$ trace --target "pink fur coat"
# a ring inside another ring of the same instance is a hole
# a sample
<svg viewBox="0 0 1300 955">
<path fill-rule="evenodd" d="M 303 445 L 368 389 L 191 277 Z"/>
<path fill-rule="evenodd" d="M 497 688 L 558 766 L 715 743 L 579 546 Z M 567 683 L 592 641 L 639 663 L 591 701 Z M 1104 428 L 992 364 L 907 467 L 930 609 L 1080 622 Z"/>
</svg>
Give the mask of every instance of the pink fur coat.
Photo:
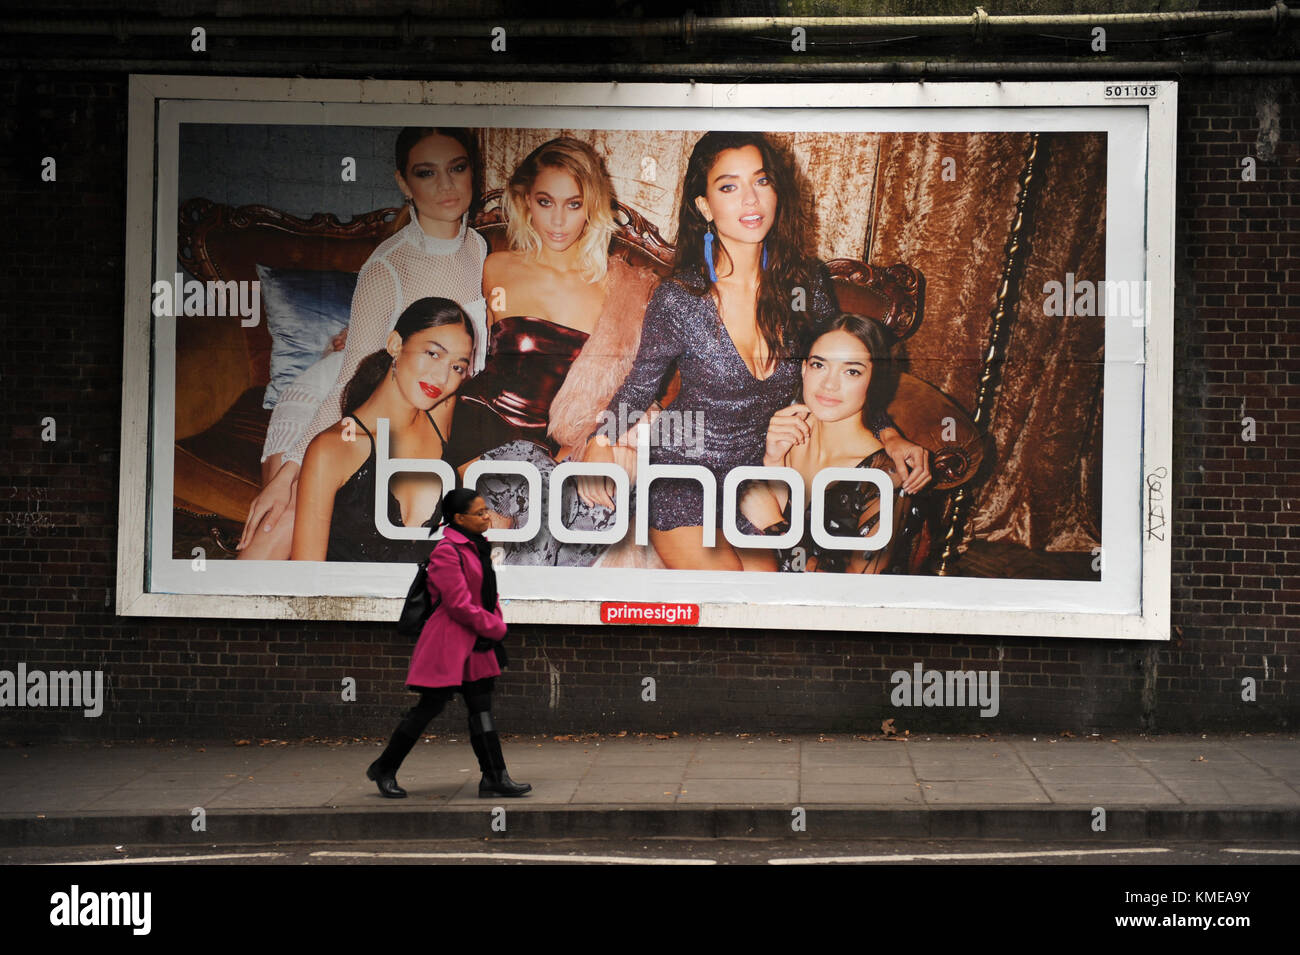
<svg viewBox="0 0 1300 955">
<path fill-rule="evenodd" d="M 604 307 L 591 334 L 567 372 L 565 379 L 550 407 L 548 433 L 561 447 L 581 445 L 597 426 L 599 416 L 631 370 L 639 345 L 644 312 L 660 277 L 650 269 L 631 267 L 621 257 L 611 256 L 608 261 L 609 284 Z"/>
<path fill-rule="evenodd" d="M 620 257 L 611 256 L 608 263 L 609 283 L 604 307 L 590 336 L 570 368 L 550 407 L 548 435 L 564 448 L 580 446 L 598 426 L 599 416 L 630 371 L 639 347 L 644 312 L 660 277 L 652 269 L 631 266 Z M 597 562 L 597 566 L 616 567 L 664 567 L 652 546 L 637 547 L 630 532 L 623 542 L 610 548 Z"/>
</svg>

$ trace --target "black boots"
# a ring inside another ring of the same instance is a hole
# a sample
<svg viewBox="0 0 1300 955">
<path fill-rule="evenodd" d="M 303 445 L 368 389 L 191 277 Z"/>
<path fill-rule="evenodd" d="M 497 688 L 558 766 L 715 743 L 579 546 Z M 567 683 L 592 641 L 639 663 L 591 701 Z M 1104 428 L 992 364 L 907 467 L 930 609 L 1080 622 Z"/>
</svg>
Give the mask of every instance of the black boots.
<svg viewBox="0 0 1300 955">
<path fill-rule="evenodd" d="M 421 694 L 419 703 L 408 712 L 395 731 L 383 753 L 366 771 L 366 776 L 377 784 L 381 795 L 388 798 L 405 798 L 408 794 L 396 782 L 395 773 L 406 757 L 421 738 L 426 727 L 441 712 L 451 691 L 424 689 Z"/>
<path fill-rule="evenodd" d="M 419 739 L 419 735 L 413 736 L 403 732 L 404 726 L 399 726 L 382 755 L 365 771 L 368 778 L 376 783 L 382 796 L 389 798 L 405 798 L 408 794 L 396 781 L 395 774 L 398 767 Z"/>
<path fill-rule="evenodd" d="M 507 772 L 498 735 L 495 731 L 490 711 L 470 715 L 469 722 L 472 746 L 478 761 L 482 776 L 479 786 L 479 797 L 501 796 L 512 797 L 523 796 L 532 790 L 531 784 L 514 782 Z"/>
<path fill-rule="evenodd" d="M 408 795 L 395 779 L 396 771 L 418 741 L 430 721 L 441 709 L 444 702 L 430 691 L 422 695 L 420 706 L 412 709 L 395 731 L 382 755 L 367 768 L 366 776 L 377 784 L 380 794 L 388 798 L 404 798 Z M 514 797 L 525 795 L 533 789 L 529 784 L 515 783 L 507 773 L 499 739 L 489 711 L 470 714 L 469 718 L 470 740 L 482 774 L 478 792 L 481 797 L 499 796 Z"/>
</svg>

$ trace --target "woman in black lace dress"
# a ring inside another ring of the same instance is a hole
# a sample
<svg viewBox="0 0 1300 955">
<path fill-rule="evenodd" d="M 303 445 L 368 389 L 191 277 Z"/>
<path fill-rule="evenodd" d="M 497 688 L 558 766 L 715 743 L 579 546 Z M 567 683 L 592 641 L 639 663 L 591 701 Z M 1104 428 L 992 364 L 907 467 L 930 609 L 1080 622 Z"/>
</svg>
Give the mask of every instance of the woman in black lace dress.
<svg viewBox="0 0 1300 955">
<path fill-rule="evenodd" d="M 448 464 L 454 479 L 490 430 L 498 440 L 514 436 L 497 416 L 476 406 L 460 407 L 441 429 L 430 411 L 456 394 L 470 371 L 474 349 L 474 325 L 464 309 L 448 298 L 419 298 L 403 311 L 384 348 L 363 360 L 344 392 L 342 420 L 315 437 L 309 444 L 299 480 L 291 555 L 294 560 L 417 562 L 429 553 L 428 529 L 416 540 L 394 540 L 383 536 L 376 527 L 375 502 L 378 465 L 375 440 L 379 418 L 389 420 L 389 458 L 440 459 Z M 440 479 L 430 474 L 401 472 L 394 477 L 386 498 L 388 521 L 395 526 L 430 528 L 437 525 L 444 488 Z"/>
<path fill-rule="evenodd" d="M 801 369 L 802 391 L 799 401 L 777 411 L 769 420 L 763 464 L 770 467 L 791 467 L 804 479 L 803 534 L 797 545 L 777 551 L 781 571 L 880 573 L 888 571 L 907 508 L 900 498 L 903 479 L 867 422 L 887 403 L 895 384 L 888 332 L 876 320 L 853 314 L 840 314 L 821 323 Z M 748 522 L 774 536 L 789 531 L 792 517 L 790 487 L 778 482 L 766 482 L 751 490 L 740 507 Z M 843 540 L 843 547 L 816 540 L 812 529 L 811 490 L 816 473 L 828 468 L 873 468 L 886 474 L 894 489 L 882 509 L 881 488 L 872 480 L 834 482 L 825 489 L 823 523 L 829 536 Z M 877 533 L 884 510 L 889 534 L 876 549 L 866 550 L 860 541 Z"/>
</svg>

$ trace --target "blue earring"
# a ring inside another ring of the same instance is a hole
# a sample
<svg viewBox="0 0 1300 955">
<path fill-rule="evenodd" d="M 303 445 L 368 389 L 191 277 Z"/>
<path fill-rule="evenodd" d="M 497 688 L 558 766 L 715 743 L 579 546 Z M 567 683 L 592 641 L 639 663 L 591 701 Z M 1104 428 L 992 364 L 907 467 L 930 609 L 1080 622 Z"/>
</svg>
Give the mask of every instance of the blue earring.
<svg viewBox="0 0 1300 955">
<path fill-rule="evenodd" d="M 717 283 L 717 276 L 713 259 L 713 253 L 714 237 L 712 228 L 711 222 L 704 236 L 704 255 L 709 277 L 711 282 Z"/>
<path fill-rule="evenodd" d="M 765 244 L 764 244 L 762 249 L 761 262 L 761 268 L 765 270 L 767 266 L 768 256 Z"/>
</svg>

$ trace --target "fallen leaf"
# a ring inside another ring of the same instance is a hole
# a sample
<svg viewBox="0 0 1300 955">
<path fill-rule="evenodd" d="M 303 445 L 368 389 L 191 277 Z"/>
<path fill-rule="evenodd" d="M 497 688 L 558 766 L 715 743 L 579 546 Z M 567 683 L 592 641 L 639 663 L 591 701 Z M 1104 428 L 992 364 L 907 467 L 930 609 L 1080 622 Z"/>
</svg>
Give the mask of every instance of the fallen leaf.
<svg viewBox="0 0 1300 955">
<path fill-rule="evenodd" d="M 894 718 L 890 718 L 883 721 L 881 725 L 881 732 L 887 736 L 891 736 L 895 734 L 894 723 Z"/>
</svg>

